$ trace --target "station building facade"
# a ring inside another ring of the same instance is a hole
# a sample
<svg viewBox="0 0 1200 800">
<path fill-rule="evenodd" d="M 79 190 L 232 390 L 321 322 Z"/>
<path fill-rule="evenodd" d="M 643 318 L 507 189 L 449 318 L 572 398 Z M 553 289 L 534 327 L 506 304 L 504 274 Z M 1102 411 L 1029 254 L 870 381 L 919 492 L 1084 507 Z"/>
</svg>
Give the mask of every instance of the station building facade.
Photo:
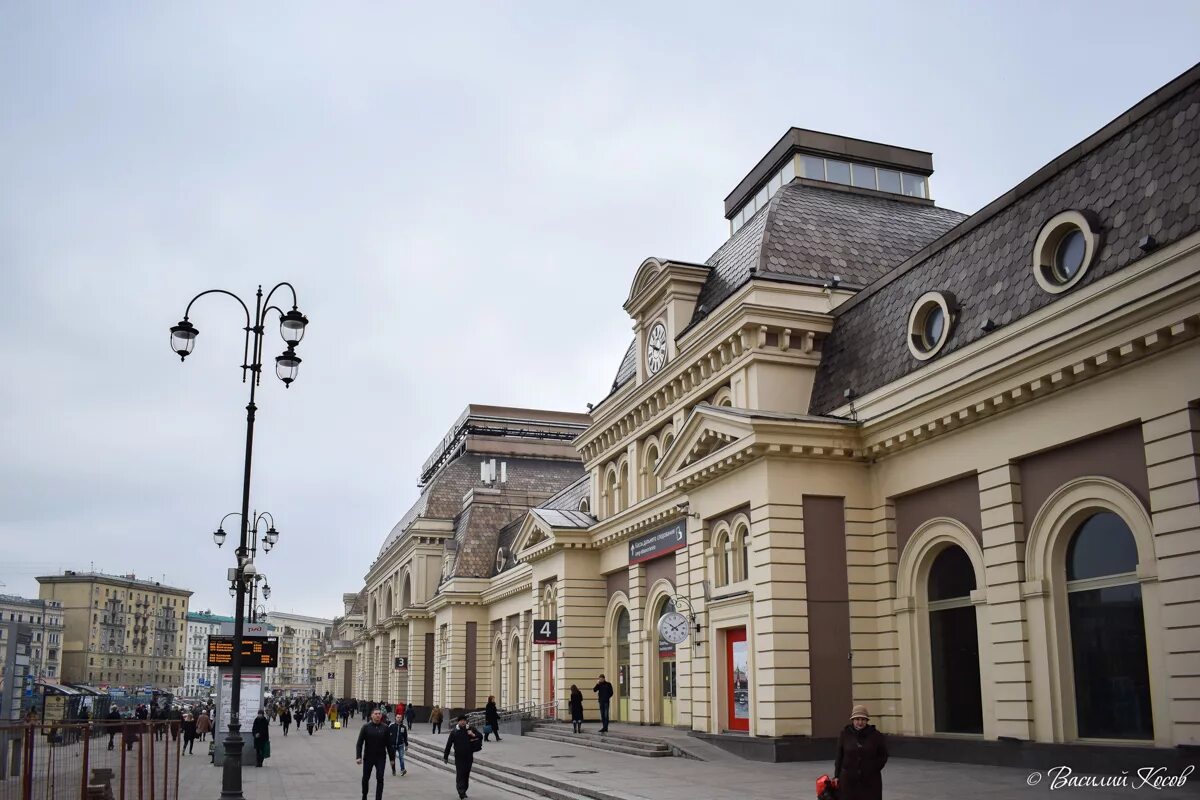
<svg viewBox="0 0 1200 800">
<path fill-rule="evenodd" d="M 552 473 L 505 490 L 480 479 L 480 464 L 521 438 L 465 435 L 437 453 L 423 497 L 393 531 L 367 576 L 364 634 L 357 641 L 358 697 L 473 709 L 495 694 L 503 707 L 549 705 L 564 713 L 568 686 L 578 684 L 594 717 L 593 683 L 602 671 L 616 687 L 615 716 L 633 723 L 680 726 L 767 759 L 794 757 L 796 742 L 831 739 L 842 728 L 852 703 L 865 703 L 881 730 L 918 739 L 1176 747 L 1200 745 L 1200 205 L 1200 67 L 1170 83 L 970 217 L 938 207 L 930 198 L 931 154 L 800 129 L 789 130 L 725 199 L 731 237 L 704 262 L 649 258 L 635 270 L 625 305 L 635 332 L 609 394 L 581 421 L 559 419 L 572 445 Z M 657 625 L 672 610 L 686 618 L 688 637 L 672 644 Z M 541 619 L 556 622 L 556 642 L 539 644 Z"/>
</svg>

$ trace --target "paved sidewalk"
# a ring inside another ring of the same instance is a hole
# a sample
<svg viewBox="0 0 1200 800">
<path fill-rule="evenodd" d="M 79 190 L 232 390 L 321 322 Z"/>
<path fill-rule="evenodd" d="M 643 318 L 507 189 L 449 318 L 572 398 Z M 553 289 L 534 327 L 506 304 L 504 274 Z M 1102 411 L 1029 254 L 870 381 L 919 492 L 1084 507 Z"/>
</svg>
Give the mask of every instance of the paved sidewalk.
<svg viewBox="0 0 1200 800">
<path fill-rule="evenodd" d="M 833 768 L 831 762 L 772 764 L 745 761 L 732 756 L 711 762 L 680 758 L 644 758 L 526 737 L 506 736 L 501 742 L 488 742 L 477 760 L 484 767 L 489 764 L 586 788 L 592 798 L 607 796 L 619 800 L 787 800 L 813 798 L 815 778 Z M 361 769 L 354 762 L 353 748 L 359 725 L 356 719 L 348 729 L 282 737 L 279 727 L 272 727 L 272 757 L 264 768 L 247 767 L 242 771 L 246 800 L 355 800 L 359 797 Z M 995 800 L 1044 796 L 1113 800 L 1141 795 L 1172 799 L 1200 797 L 1200 775 L 1194 773 L 1184 789 L 1064 788 L 1051 792 L 1046 775 L 1035 788 L 1027 785 L 1028 770 L 894 759 L 886 767 L 884 797 L 888 800 L 928 800 L 935 798 Z M 426 800 L 455 800 L 453 775 L 431 765 L 436 756 L 410 747 L 408 777 L 385 776 L 386 799 L 414 796 Z M 220 793 L 221 771 L 211 766 L 198 743 L 196 755 L 182 757 L 180 800 L 216 800 Z M 470 800 L 507 800 L 532 797 L 527 793 L 473 777 Z M 446 735 L 432 736 L 427 725 L 418 724 L 410 736 L 441 751 Z M 675 732 L 643 727 L 637 732 L 663 740 Z"/>
</svg>

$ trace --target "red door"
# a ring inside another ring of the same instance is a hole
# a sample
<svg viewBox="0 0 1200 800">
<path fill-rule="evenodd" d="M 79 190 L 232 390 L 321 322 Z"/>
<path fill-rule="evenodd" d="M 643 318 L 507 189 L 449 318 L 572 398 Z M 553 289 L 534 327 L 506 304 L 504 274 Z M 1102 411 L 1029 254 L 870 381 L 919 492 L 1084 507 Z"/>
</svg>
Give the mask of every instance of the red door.
<svg viewBox="0 0 1200 800">
<path fill-rule="evenodd" d="M 737 628 L 726 631 L 726 643 L 727 707 L 728 729 L 748 732 L 750 717 L 750 695 L 748 649 L 745 628 Z"/>
<path fill-rule="evenodd" d="M 555 651 L 551 650 L 546 653 L 545 674 L 546 685 L 545 702 L 555 704 L 556 698 L 556 682 L 555 665 L 556 656 Z M 556 705 L 551 705 L 548 710 L 547 716 L 552 718 L 556 717 Z"/>
</svg>

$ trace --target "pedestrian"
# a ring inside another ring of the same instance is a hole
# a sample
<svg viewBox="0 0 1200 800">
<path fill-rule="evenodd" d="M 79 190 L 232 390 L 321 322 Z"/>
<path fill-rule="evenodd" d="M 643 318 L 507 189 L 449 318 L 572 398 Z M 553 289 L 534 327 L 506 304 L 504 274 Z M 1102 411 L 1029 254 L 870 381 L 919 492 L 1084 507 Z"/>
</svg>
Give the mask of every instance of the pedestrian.
<svg viewBox="0 0 1200 800">
<path fill-rule="evenodd" d="M 329 711 L 330 722 L 331 728 L 335 730 L 339 728 L 338 721 L 338 708 L 336 704 L 330 704 Z"/>
<path fill-rule="evenodd" d="M 117 706 L 113 705 L 107 715 L 107 726 L 109 738 L 107 750 L 114 750 L 114 739 L 119 729 L 122 718 L 119 710 Z"/>
<path fill-rule="evenodd" d="M 442 727 L 443 713 L 440 705 L 435 704 L 432 708 L 430 714 L 430 720 L 432 728 L 431 733 L 434 734 L 440 734 Z"/>
<path fill-rule="evenodd" d="M 474 752 L 478 749 L 482 749 L 482 739 L 476 729 L 468 726 L 467 715 L 460 715 L 457 720 L 457 724 L 449 734 L 444 753 L 444 763 L 448 763 L 451 750 L 455 751 L 456 787 L 460 800 L 465 800 L 469 786 L 470 774 L 473 763 Z"/>
<path fill-rule="evenodd" d="M 189 713 L 184 715 L 181 723 L 183 735 L 183 743 L 182 752 L 192 754 L 197 733 L 197 724 L 195 718 Z"/>
<path fill-rule="evenodd" d="M 211 718 L 207 711 L 202 709 L 199 714 L 196 721 L 196 729 L 201 742 L 206 741 L 206 737 L 212 728 Z"/>
<path fill-rule="evenodd" d="M 499 733 L 499 716 L 497 707 L 494 696 L 489 696 L 484 711 L 485 724 L 484 731 L 484 740 L 488 741 L 490 735 L 495 735 L 497 743 L 501 740 Z"/>
<path fill-rule="evenodd" d="M 375 800 L 382 800 L 383 792 L 385 758 L 395 759 L 395 752 L 386 727 L 383 722 L 383 713 L 377 710 L 372 712 L 370 721 L 362 726 L 356 744 L 356 762 L 363 767 L 362 778 L 362 800 L 366 800 L 370 784 L 371 771 L 375 772 L 376 785 Z"/>
<path fill-rule="evenodd" d="M 309 707 L 304 715 L 305 724 L 309 735 L 312 736 L 316 722 L 316 712 L 313 707 Z"/>
<path fill-rule="evenodd" d="M 292 717 L 290 709 L 285 705 L 279 715 L 279 720 L 282 726 L 284 736 L 287 737 L 292 721 Z"/>
<path fill-rule="evenodd" d="M 573 732 L 577 734 L 582 732 L 583 712 L 583 696 L 577 685 L 572 684 L 570 688 L 569 703 L 569 709 L 573 728 Z"/>
<path fill-rule="evenodd" d="M 396 774 L 397 759 L 399 761 L 400 775 L 405 777 L 406 769 L 404 756 L 408 745 L 408 730 L 402 715 L 397 714 L 394 720 L 388 727 L 389 740 L 392 745 L 395 754 L 391 762 L 392 774 Z"/>
<path fill-rule="evenodd" d="M 597 694 L 602 726 L 599 732 L 604 733 L 608 732 L 609 722 L 609 710 L 610 704 L 614 691 L 611 683 L 606 680 L 604 674 L 600 674 L 597 683 L 592 690 Z"/>
<path fill-rule="evenodd" d="M 865 705 L 857 705 L 852 708 L 851 720 L 840 733 L 834 768 L 834 778 L 839 781 L 839 797 L 843 800 L 882 800 L 882 771 L 888 759 L 885 736 L 869 723 L 869 714 Z"/>
<path fill-rule="evenodd" d="M 256 767 L 262 767 L 264 759 L 269 757 L 269 723 L 266 717 L 263 709 L 259 709 L 258 713 L 252 727 L 252 733 L 254 746 L 256 754 Z"/>
<path fill-rule="evenodd" d="M 406 706 L 405 715 L 406 727 L 411 730 L 416 717 L 415 706 L 410 703 Z"/>
</svg>

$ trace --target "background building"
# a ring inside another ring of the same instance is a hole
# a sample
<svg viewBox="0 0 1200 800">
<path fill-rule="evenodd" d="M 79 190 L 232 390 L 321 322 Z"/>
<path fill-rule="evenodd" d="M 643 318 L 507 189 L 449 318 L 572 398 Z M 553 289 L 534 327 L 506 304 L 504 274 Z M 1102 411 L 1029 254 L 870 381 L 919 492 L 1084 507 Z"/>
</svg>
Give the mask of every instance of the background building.
<svg viewBox="0 0 1200 800">
<path fill-rule="evenodd" d="M 181 695 L 186 697 L 203 698 L 213 691 L 218 677 L 218 667 L 207 667 L 208 637 L 212 635 L 221 635 L 221 623 L 233 623 L 235 618 L 215 615 L 208 611 L 202 612 L 188 612 L 187 617 L 185 664 Z"/>
<path fill-rule="evenodd" d="M 64 628 L 61 667 L 63 682 L 130 687 L 150 686 L 169 690 L 182 686 L 185 652 L 185 623 L 191 591 L 163 585 L 159 582 L 137 579 L 135 575 L 117 576 L 93 572 L 65 571 L 62 575 L 38 577 L 41 599 L 61 603 Z"/>
<path fill-rule="evenodd" d="M 58 601 L 26 598 L 9 595 L 0 595 L 0 621 L 29 624 L 31 633 L 30 672 L 38 680 L 58 681 L 61 677 L 60 663 L 63 631 L 62 607 Z"/>
<path fill-rule="evenodd" d="M 258 620 L 276 628 L 271 634 L 279 638 L 279 654 L 278 667 L 267 671 L 265 679 L 270 690 L 277 693 L 308 695 L 318 690 L 318 668 L 321 663 L 324 645 L 332 630 L 333 620 L 279 612 L 270 612 Z"/>
<path fill-rule="evenodd" d="M 343 594 L 344 614 L 333 619 L 330 639 L 325 643 L 323 654 L 318 666 L 318 695 L 328 693 L 340 698 L 350 698 L 355 696 L 354 682 L 358 667 L 356 660 L 357 639 L 365 624 L 364 605 L 364 592 Z"/>
</svg>

